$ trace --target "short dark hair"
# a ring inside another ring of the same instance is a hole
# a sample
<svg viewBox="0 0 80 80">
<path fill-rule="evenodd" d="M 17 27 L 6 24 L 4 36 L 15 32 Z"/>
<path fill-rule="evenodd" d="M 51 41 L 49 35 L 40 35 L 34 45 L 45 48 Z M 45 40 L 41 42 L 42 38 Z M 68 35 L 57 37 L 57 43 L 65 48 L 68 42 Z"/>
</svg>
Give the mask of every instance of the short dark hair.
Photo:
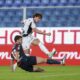
<svg viewBox="0 0 80 80">
<path fill-rule="evenodd" d="M 42 14 L 38 13 L 36 13 L 33 15 L 33 19 L 35 17 L 40 17 L 38 18 L 42 19 Z"/>
<path fill-rule="evenodd" d="M 14 39 L 15 42 L 21 38 L 23 37 L 19 35 L 16 35 Z"/>
</svg>

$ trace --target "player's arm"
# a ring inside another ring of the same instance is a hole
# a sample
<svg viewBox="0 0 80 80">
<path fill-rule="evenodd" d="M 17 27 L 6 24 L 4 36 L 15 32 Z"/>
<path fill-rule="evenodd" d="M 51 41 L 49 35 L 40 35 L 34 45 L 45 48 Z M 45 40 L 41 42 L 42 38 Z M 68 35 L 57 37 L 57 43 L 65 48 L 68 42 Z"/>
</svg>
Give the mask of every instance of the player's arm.
<svg viewBox="0 0 80 80">
<path fill-rule="evenodd" d="M 18 61 L 19 59 L 19 52 L 17 50 L 14 54 L 13 52 L 14 59 Z"/>
<path fill-rule="evenodd" d="M 14 73 L 16 71 L 17 63 L 19 59 L 19 52 L 15 52 L 12 54 L 11 65 L 11 69 Z"/>
<path fill-rule="evenodd" d="M 40 30 L 36 28 L 36 24 L 33 22 L 32 23 L 32 24 L 31 28 L 32 26 L 32 31 L 35 32 L 39 34 L 46 35 L 50 36 L 51 34 L 52 33 L 47 33 L 44 31 Z"/>
<path fill-rule="evenodd" d="M 11 60 L 11 69 L 14 73 L 16 71 L 17 63 L 17 61 L 12 59 Z"/>
<path fill-rule="evenodd" d="M 42 31 L 36 28 L 32 28 L 32 31 L 37 33 L 40 34 L 46 35 L 50 36 L 51 34 L 52 33 L 47 33 L 44 31 Z"/>
</svg>

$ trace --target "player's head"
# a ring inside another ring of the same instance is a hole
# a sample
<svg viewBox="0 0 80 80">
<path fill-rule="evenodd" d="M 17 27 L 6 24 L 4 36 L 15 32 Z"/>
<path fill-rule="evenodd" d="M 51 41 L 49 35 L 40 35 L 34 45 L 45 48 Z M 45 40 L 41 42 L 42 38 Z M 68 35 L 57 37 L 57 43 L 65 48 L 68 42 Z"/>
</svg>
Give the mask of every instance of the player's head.
<svg viewBox="0 0 80 80">
<path fill-rule="evenodd" d="M 22 36 L 18 35 L 16 35 L 14 39 L 15 43 L 20 44 L 22 43 Z"/>
<path fill-rule="evenodd" d="M 35 22 L 39 22 L 42 18 L 42 14 L 38 13 L 37 13 L 33 15 L 33 18 Z"/>
</svg>

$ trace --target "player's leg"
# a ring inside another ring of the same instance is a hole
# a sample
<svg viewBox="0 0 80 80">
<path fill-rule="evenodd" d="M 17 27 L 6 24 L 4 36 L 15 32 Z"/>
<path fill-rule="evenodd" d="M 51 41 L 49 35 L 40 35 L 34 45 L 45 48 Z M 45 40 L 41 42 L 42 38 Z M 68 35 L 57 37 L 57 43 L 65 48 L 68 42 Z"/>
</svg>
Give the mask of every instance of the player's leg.
<svg viewBox="0 0 80 80">
<path fill-rule="evenodd" d="M 32 42 L 33 45 L 38 45 L 43 52 L 51 58 L 56 52 L 55 48 L 54 50 L 53 48 L 52 52 L 49 52 L 48 50 L 43 43 L 41 43 L 39 39 L 34 39 Z"/>
<path fill-rule="evenodd" d="M 61 61 L 56 61 L 58 60 L 44 58 L 33 56 L 29 56 L 28 59 L 30 61 L 26 62 L 30 65 L 34 65 L 42 63 L 53 64 L 62 64 Z"/>
<path fill-rule="evenodd" d="M 54 64 L 62 64 L 61 61 L 56 61 L 58 60 L 44 58 L 33 56 L 24 56 L 21 60 L 21 62 L 25 64 L 26 65 L 36 65 L 41 63 Z"/>
<path fill-rule="evenodd" d="M 22 45 L 24 50 L 26 54 L 29 54 L 28 51 L 30 49 L 30 45 L 33 44 L 34 45 L 38 45 L 42 51 L 50 57 L 54 56 L 53 55 L 54 53 L 55 55 L 56 51 L 54 48 L 51 53 L 50 51 L 49 53 L 48 49 L 43 45 L 45 44 L 43 44 L 38 40 L 40 39 L 36 39 L 38 38 L 32 36 L 31 34 L 30 36 L 24 37 L 22 39 Z"/>
<path fill-rule="evenodd" d="M 60 61 L 52 59 L 48 59 L 39 57 L 36 57 L 36 62 L 37 64 L 41 63 L 54 64 L 60 64 L 64 65 L 65 64 L 66 56 L 64 56 L 64 58 Z"/>
<path fill-rule="evenodd" d="M 25 61 L 22 60 L 22 58 L 20 62 L 18 62 L 18 66 L 22 69 L 30 72 L 40 72 L 45 71 L 43 69 L 32 66 L 40 63 L 54 64 L 62 64 L 62 62 L 60 61 L 55 60 L 51 59 L 46 59 L 39 57 L 31 56 L 27 57 L 30 59 L 28 59 L 29 61 L 26 60 L 27 56 L 25 56 L 24 59 Z M 64 60 L 65 60 L 65 58 L 63 58 Z M 64 62 L 66 61 L 63 61 L 63 63 Z"/>
<path fill-rule="evenodd" d="M 44 70 L 38 67 L 36 67 L 32 65 L 27 65 L 24 63 L 22 64 L 20 64 L 19 67 L 24 70 L 30 72 L 43 72 Z"/>
<path fill-rule="evenodd" d="M 37 64 L 36 61 L 36 57 L 32 56 L 24 56 L 23 59 L 21 59 L 18 63 L 18 67 L 19 67 L 24 70 L 26 71 L 33 72 L 43 72 L 44 70 L 38 67 L 32 66 Z"/>
<path fill-rule="evenodd" d="M 30 72 L 43 72 L 44 70 L 40 68 L 33 66 L 34 65 L 42 63 L 53 64 L 64 64 L 66 58 L 65 57 L 60 61 L 55 60 L 51 59 L 41 58 L 42 57 L 29 56 L 28 59 L 29 57 L 29 61 L 27 63 L 28 66 L 24 66 L 26 67 L 23 68 Z M 26 63 L 24 64 L 26 65 Z"/>
<path fill-rule="evenodd" d="M 42 63 L 53 64 L 61 64 L 61 62 L 53 59 L 49 59 L 38 57 L 36 57 L 37 63 L 38 64 Z"/>
<path fill-rule="evenodd" d="M 28 61 L 26 62 L 28 66 L 28 71 L 33 72 L 43 72 L 44 70 L 38 67 L 33 66 L 39 63 L 41 63 L 41 61 L 37 63 L 37 61 L 36 56 L 29 56 L 27 57 Z M 25 57 L 26 57 L 26 56 L 25 55 Z"/>
</svg>

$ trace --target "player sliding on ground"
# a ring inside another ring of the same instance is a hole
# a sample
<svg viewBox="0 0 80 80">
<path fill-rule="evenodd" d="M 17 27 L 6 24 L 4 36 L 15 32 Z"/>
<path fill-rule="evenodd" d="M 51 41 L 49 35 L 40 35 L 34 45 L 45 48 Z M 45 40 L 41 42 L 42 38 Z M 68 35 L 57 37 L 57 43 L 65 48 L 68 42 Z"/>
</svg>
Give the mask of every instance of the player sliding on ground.
<svg viewBox="0 0 80 80">
<path fill-rule="evenodd" d="M 64 55 L 64 58 L 60 61 L 54 60 L 50 58 L 50 59 L 43 58 L 34 56 L 26 56 L 23 50 L 22 45 L 22 37 L 18 35 L 16 35 L 14 39 L 15 41 L 15 43 L 12 50 L 11 56 L 12 58 L 12 63 L 15 59 L 17 62 L 14 66 L 14 64 L 12 64 L 12 70 L 15 71 L 17 64 L 18 66 L 19 67 L 24 70 L 31 72 L 40 72 L 45 71 L 43 69 L 33 66 L 36 65 L 40 63 L 54 64 L 63 64 L 61 65 L 65 64 L 66 55 L 65 57 Z"/>
<path fill-rule="evenodd" d="M 29 18 L 22 21 L 22 22 L 24 25 L 24 27 L 22 29 L 22 41 L 23 39 L 22 44 L 23 48 L 26 54 L 28 54 L 30 49 L 31 44 L 34 45 L 38 45 L 43 52 L 51 58 L 53 55 L 54 53 L 55 55 L 56 51 L 54 48 L 50 53 L 48 50 L 44 45 L 45 44 L 41 43 L 39 39 L 35 37 L 32 36 L 32 33 L 35 32 L 39 34 L 50 36 L 51 34 L 52 33 L 47 33 L 36 28 L 36 23 L 38 23 L 42 18 L 42 14 L 37 13 L 33 15 L 33 18 Z"/>
</svg>

